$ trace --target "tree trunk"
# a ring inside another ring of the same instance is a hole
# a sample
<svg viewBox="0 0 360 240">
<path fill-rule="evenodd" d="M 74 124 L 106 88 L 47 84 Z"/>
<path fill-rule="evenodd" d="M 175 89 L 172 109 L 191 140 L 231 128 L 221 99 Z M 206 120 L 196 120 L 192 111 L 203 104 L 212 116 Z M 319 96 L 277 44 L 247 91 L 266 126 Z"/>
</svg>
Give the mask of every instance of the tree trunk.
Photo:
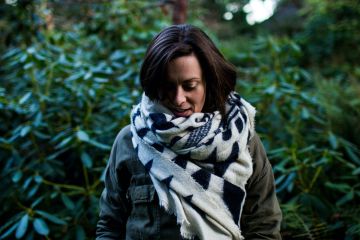
<svg viewBox="0 0 360 240">
<path fill-rule="evenodd" d="M 172 17 L 173 24 L 182 24 L 186 22 L 187 12 L 187 4 L 188 6 L 187 0 L 176 0 L 174 1 L 173 2 L 173 19 Z"/>
</svg>

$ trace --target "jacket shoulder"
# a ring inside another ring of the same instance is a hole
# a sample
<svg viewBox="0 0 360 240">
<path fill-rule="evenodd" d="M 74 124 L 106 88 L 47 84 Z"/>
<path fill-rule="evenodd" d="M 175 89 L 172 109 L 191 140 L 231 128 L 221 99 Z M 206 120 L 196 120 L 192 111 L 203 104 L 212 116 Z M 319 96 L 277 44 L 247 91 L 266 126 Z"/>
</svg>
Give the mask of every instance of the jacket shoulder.
<svg viewBox="0 0 360 240">
<path fill-rule="evenodd" d="M 116 156 L 122 156 L 121 159 L 124 159 L 135 158 L 136 156 L 135 150 L 132 144 L 132 139 L 131 141 L 132 133 L 131 135 L 130 125 L 126 126 L 120 130 L 115 139 L 112 149 L 113 154 Z"/>
<path fill-rule="evenodd" d="M 262 143 L 257 133 L 255 133 L 253 137 L 251 139 L 249 143 L 249 150 L 252 158 L 253 164 L 253 173 L 249 180 L 249 184 L 251 185 L 251 184 L 256 182 L 261 179 L 264 175 L 268 173 L 271 168 L 271 166 L 269 160 L 268 160 L 266 152 Z"/>
<path fill-rule="evenodd" d="M 249 143 L 250 152 L 253 160 L 253 173 L 246 186 L 247 196 L 244 205 L 241 224 L 245 239 L 281 239 L 280 228 L 282 217 L 280 206 L 276 196 L 275 183 L 274 177 L 271 165 L 268 159 L 263 145 L 258 135 L 256 133 Z"/>
</svg>

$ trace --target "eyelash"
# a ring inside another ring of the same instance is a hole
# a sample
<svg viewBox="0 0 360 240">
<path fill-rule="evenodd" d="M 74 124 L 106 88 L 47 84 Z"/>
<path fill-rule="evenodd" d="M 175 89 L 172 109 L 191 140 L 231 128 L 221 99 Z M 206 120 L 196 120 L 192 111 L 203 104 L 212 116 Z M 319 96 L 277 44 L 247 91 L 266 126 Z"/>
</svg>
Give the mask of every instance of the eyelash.
<svg viewBox="0 0 360 240">
<path fill-rule="evenodd" d="M 195 89 L 196 88 L 196 84 L 190 84 L 192 85 L 187 85 L 183 86 L 184 90 L 190 90 L 188 91 Z"/>
<path fill-rule="evenodd" d="M 189 83 L 191 84 L 187 84 L 183 85 L 183 89 L 186 91 L 190 91 L 195 89 L 197 86 L 197 84 L 195 83 Z M 169 91 L 177 90 L 176 89 L 176 87 L 171 85 L 166 85 L 165 88 L 166 89 Z"/>
</svg>

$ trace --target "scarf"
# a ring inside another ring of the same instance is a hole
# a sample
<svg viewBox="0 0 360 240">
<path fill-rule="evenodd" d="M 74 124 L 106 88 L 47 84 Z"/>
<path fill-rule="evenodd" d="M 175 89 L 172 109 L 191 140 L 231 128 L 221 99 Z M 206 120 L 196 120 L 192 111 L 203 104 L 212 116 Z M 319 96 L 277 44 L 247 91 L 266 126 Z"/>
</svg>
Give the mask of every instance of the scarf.
<svg viewBox="0 0 360 240">
<path fill-rule="evenodd" d="M 182 237 L 191 239 L 197 236 L 201 239 L 217 240 L 222 239 L 244 239 L 241 234 L 240 219 L 246 195 L 245 185 L 252 173 L 252 159 L 249 152 L 248 143 L 254 133 L 254 123 L 255 109 L 235 92 L 231 92 L 226 103 L 226 115 L 224 119 L 218 111 L 210 113 L 194 113 L 188 117 L 177 117 L 168 109 L 159 103 L 151 100 L 143 93 L 141 102 L 132 109 L 131 118 L 132 143 L 140 160 L 149 174 L 159 198 L 159 204 L 168 212 L 176 215 Z"/>
</svg>

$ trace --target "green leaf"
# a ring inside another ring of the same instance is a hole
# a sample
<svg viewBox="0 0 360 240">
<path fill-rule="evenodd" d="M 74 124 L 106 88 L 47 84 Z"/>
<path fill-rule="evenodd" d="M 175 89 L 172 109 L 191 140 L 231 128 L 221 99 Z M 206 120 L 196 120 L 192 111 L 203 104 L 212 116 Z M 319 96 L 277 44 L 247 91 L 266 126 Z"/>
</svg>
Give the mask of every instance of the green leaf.
<svg viewBox="0 0 360 240">
<path fill-rule="evenodd" d="M 22 105 L 23 104 L 31 97 L 32 93 L 33 92 L 29 92 L 27 93 L 19 100 L 19 104 Z"/>
<path fill-rule="evenodd" d="M 94 97 L 96 96 L 96 93 L 94 89 L 89 89 L 88 92 L 89 96 Z"/>
<path fill-rule="evenodd" d="M 322 216 L 326 216 L 328 213 L 328 209 L 324 203 L 323 203 L 322 199 L 317 196 L 313 195 L 309 193 L 301 193 L 299 197 L 300 204 L 305 207 L 314 209 L 314 211 L 319 213 Z"/>
<path fill-rule="evenodd" d="M 16 230 L 16 235 L 14 236 L 18 239 L 22 238 L 25 234 L 28 226 L 28 222 L 29 218 L 28 214 L 25 214 L 21 219 L 19 222 L 18 226 Z"/>
<path fill-rule="evenodd" d="M 85 80 L 87 80 L 91 78 L 92 77 L 92 73 L 93 72 L 89 71 L 85 74 L 84 79 Z"/>
<path fill-rule="evenodd" d="M 309 119 L 310 115 L 310 114 L 307 108 L 305 107 L 303 107 L 301 113 L 302 118 L 305 119 Z"/>
<path fill-rule="evenodd" d="M 95 77 L 94 80 L 95 82 L 102 83 L 107 83 L 109 80 L 106 78 Z"/>
<path fill-rule="evenodd" d="M 33 221 L 33 226 L 35 230 L 38 234 L 43 235 L 45 236 L 49 234 L 49 232 L 50 232 L 48 227 L 46 223 L 43 219 L 39 218 L 35 218 L 34 223 Z"/>
<path fill-rule="evenodd" d="M 14 232 L 18 225 L 19 224 L 15 224 L 7 230 L 4 234 L 0 236 L 0 239 L 5 239 L 9 236 Z"/>
<path fill-rule="evenodd" d="M 359 175 L 360 173 L 360 167 L 359 167 L 353 171 L 352 174 L 355 175 Z"/>
<path fill-rule="evenodd" d="M 59 144 L 55 146 L 55 149 L 63 148 L 65 146 L 74 138 L 71 136 L 68 137 L 62 140 Z"/>
<path fill-rule="evenodd" d="M 46 57 L 37 52 L 35 52 L 34 55 L 37 60 L 41 61 L 45 61 L 46 59 Z"/>
<path fill-rule="evenodd" d="M 6 237 L 3 235 L 7 234 L 12 227 L 14 229 L 10 232 L 10 234 L 15 230 L 18 225 L 18 221 L 23 217 L 23 212 L 21 212 L 19 213 L 14 215 L 6 220 L 6 222 L 0 226 L 0 233 L 2 233 L 5 229 L 9 229 L 4 234 L 0 236 L 0 239 L 2 239 Z M 8 227 L 12 225 L 13 226 L 10 228 Z"/>
<path fill-rule="evenodd" d="M 68 128 L 67 129 L 60 131 L 57 135 L 53 137 L 51 141 L 53 142 L 57 142 L 58 140 L 63 138 L 68 135 L 70 135 L 68 134 L 72 131 L 70 130 L 72 129 Z"/>
<path fill-rule="evenodd" d="M 31 176 L 27 178 L 24 183 L 22 187 L 25 191 L 29 186 L 31 182 L 33 179 L 33 177 Z"/>
<path fill-rule="evenodd" d="M 326 182 L 325 185 L 326 186 L 332 189 L 337 190 L 343 192 L 347 192 L 351 190 L 351 186 L 347 185 L 349 184 L 341 183 L 336 183 Z"/>
<path fill-rule="evenodd" d="M 133 70 L 131 69 L 128 70 L 128 71 L 116 78 L 116 80 L 122 81 L 129 80 L 131 75 L 133 74 Z"/>
<path fill-rule="evenodd" d="M 24 71 L 25 70 L 27 70 L 33 67 L 34 65 L 34 63 L 32 62 L 30 62 L 26 64 L 23 66 Z"/>
<path fill-rule="evenodd" d="M 22 137 L 26 136 L 30 131 L 31 129 L 31 127 L 27 125 L 28 126 L 25 126 L 21 129 L 20 134 L 21 138 Z"/>
<path fill-rule="evenodd" d="M 69 77 L 64 80 L 66 81 L 70 81 L 68 82 L 74 81 L 82 77 L 84 74 L 83 72 L 79 72 L 81 73 L 74 74 Z"/>
<path fill-rule="evenodd" d="M 81 155 L 81 158 L 82 162 L 86 168 L 91 168 L 93 164 L 91 157 L 84 151 L 83 151 Z"/>
<path fill-rule="evenodd" d="M 355 192 L 351 191 L 346 194 L 340 199 L 335 203 L 337 204 L 335 205 L 340 206 L 350 201 L 354 198 L 354 193 Z"/>
<path fill-rule="evenodd" d="M 329 132 L 328 137 L 328 139 L 332 148 L 335 149 L 337 149 L 338 145 L 338 142 L 336 136 L 331 132 Z"/>
<path fill-rule="evenodd" d="M 38 198 L 31 204 L 31 208 L 34 208 L 46 197 L 42 196 Z"/>
<path fill-rule="evenodd" d="M 115 61 L 120 59 L 126 57 L 126 53 L 123 51 L 117 50 L 110 56 L 110 60 L 113 61 Z"/>
<path fill-rule="evenodd" d="M 59 218 L 54 215 L 51 214 L 44 211 L 38 210 L 34 211 L 37 213 L 48 220 L 56 224 L 62 225 L 66 225 L 67 223 L 63 220 Z"/>
<path fill-rule="evenodd" d="M 295 42 L 291 42 L 290 45 L 293 50 L 298 53 L 301 53 L 301 49 L 299 45 L 298 46 Z"/>
<path fill-rule="evenodd" d="M 75 204 L 73 202 L 67 195 L 63 194 L 62 193 L 61 198 L 65 206 L 70 210 L 76 209 L 75 208 Z"/>
<path fill-rule="evenodd" d="M 310 152 L 314 150 L 315 148 L 316 150 L 316 146 L 312 144 L 312 145 L 309 146 L 299 150 L 298 153 L 298 154 L 303 153 Z"/>
<path fill-rule="evenodd" d="M 345 149 L 351 160 L 355 163 L 360 164 L 360 159 L 358 155 L 349 147 L 345 147 Z"/>
<path fill-rule="evenodd" d="M 41 183 L 43 180 L 42 176 L 38 175 L 37 174 L 34 178 L 35 182 L 37 183 Z"/>
<path fill-rule="evenodd" d="M 8 50 L 5 54 L 1 56 L 1 59 L 4 60 L 7 58 L 8 58 L 12 57 L 22 51 L 18 48 L 13 48 L 9 50 Z"/>
<path fill-rule="evenodd" d="M 312 163 L 311 166 L 315 168 L 321 165 L 325 165 L 329 163 L 330 159 L 326 157 L 321 157 L 320 159 Z"/>
<path fill-rule="evenodd" d="M 88 142 L 90 138 L 89 135 L 84 131 L 81 130 L 77 131 L 77 138 L 81 141 Z"/>
<path fill-rule="evenodd" d="M 54 199 L 60 194 L 57 192 L 52 192 L 50 195 L 50 199 Z"/>
<path fill-rule="evenodd" d="M 275 185 L 279 185 L 279 183 L 283 181 L 285 179 L 286 175 L 282 175 L 278 177 L 277 177 L 275 181 Z"/>
<path fill-rule="evenodd" d="M 19 181 L 22 177 L 23 173 L 22 175 L 22 171 L 19 170 L 18 169 L 12 177 L 12 181 L 15 183 Z"/>
<path fill-rule="evenodd" d="M 19 61 L 19 62 L 23 63 L 27 60 L 28 56 L 26 53 L 23 53 L 20 58 Z"/>
<path fill-rule="evenodd" d="M 28 193 L 27 198 L 30 199 L 35 195 L 39 188 L 39 185 L 36 185 L 32 187 Z"/>
<path fill-rule="evenodd" d="M 283 183 L 279 186 L 277 186 L 276 192 L 280 192 L 284 190 L 284 189 L 288 189 L 288 191 L 291 191 L 292 189 L 292 185 L 291 185 L 295 179 L 296 178 L 296 174 L 295 172 L 291 172 L 287 177 L 285 181 L 283 181 Z"/>
<path fill-rule="evenodd" d="M 35 127 L 36 125 L 36 127 L 39 126 L 41 124 L 43 116 L 41 112 L 38 112 L 33 123 Z"/>
<path fill-rule="evenodd" d="M 84 230 L 82 226 L 77 226 L 76 229 L 76 240 L 85 240 L 86 238 L 85 230 Z"/>
<path fill-rule="evenodd" d="M 30 53 L 30 55 L 35 53 L 36 51 L 36 49 L 32 46 L 31 46 L 26 49 L 26 50 L 29 55 Z"/>
<path fill-rule="evenodd" d="M 277 155 L 277 154 L 286 152 L 288 149 L 287 147 L 280 147 L 282 148 L 277 148 L 269 151 L 269 154 L 273 155 Z"/>
<path fill-rule="evenodd" d="M 276 86 L 275 85 L 271 85 L 271 86 L 265 89 L 264 92 L 265 93 L 269 94 L 273 94 L 276 90 Z"/>
<path fill-rule="evenodd" d="M 128 104 L 132 104 L 133 102 L 130 97 L 125 97 L 121 96 L 117 98 L 119 99 L 118 100 L 123 103 Z"/>
<path fill-rule="evenodd" d="M 110 150 L 111 148 L 111 146 L 100 143 L 94 140 L 89 140 L 88 143 L 94 146 L 104 150 Z"/>
</svg>

